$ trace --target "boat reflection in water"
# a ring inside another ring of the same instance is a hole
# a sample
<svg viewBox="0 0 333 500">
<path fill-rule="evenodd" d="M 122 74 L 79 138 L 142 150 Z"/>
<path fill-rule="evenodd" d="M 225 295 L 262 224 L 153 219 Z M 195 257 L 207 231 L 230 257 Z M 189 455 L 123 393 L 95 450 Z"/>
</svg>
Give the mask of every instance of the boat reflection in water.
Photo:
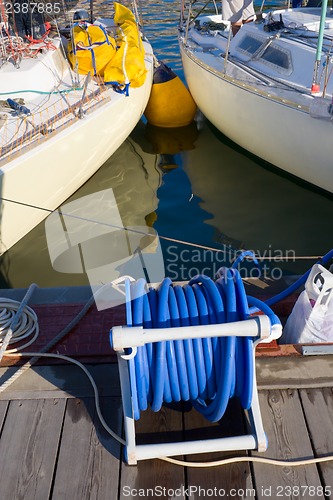
<svg viewBox="0 0 333 500">
<path fill-rule="evenodd" d="M 67 201 L 72 201 L 89 194 L 112 188 L 124 226 L 151 226 L 162 236 L 220 249 L 219 258 L 214 253 L 172 241 L 161 240 L 164 255 L 166 275 L 174 279 L 186 279 L 203 270 L 211 276 L 222 264 L 228 265 L 240 248 L 253 249 L 262 257 L 277 256 L 277 261 L 268 265 L 288 273 L 305 272 L 312 264 L 313 260 L 295 260 L 300 256 L 316 256 L 324 254 L 332 245 L 327 222 L 333 218 L 332 199 L 265 168 L 225 139 L 207 121 L 199 122 L 199 132 L 195 123 L 178 131 L 158 129 L 140 122 L 129 138 L 89 181 Z M 33 281 L 44 287 L 85 285 L 89 284 L 85 274 L 64 274 L 53 270 L 50 261 L 43 222 L 1 258 L 2 287 L 26 287 Z M 288 263 L 284 262 L 286 255 L 291 259 Z"/>
<path fill-rule="evenodd" d="M 109 189 L 113 190 L 119 212 L 124 227 L 145 226 L 153 226 L 157 217 L 156 211 L 158 206 L 158 190 L 162 182 L 162 177 L 177 166 L 174 162 L 174 155 L 182 146 L 179 142 L 179 134 L 174 135 L 176 130 L 171 129 L 166 134 L 140 122 L 133 133 L 105 163 L 92 178 L 68 199 L 66 203 L 79 199 L 93 193 Z M 89 285 L 86 274 L 64 274 L 53 270 L 50 260 L 45 233 L 45 222 L 39 225 L 4 255 L 0 257 L 2 288 L 11 287 L 26 287 L 33 281 L 44 287 L 55 286 Z M 95 206 L 91 215 L 94 220 L 98 220 L 98 206 Z M 167 150 L 160 146 L 167 136 Z M 177 136 L 177 147 L 171 145 Z M 171 151 L 164 154 L 156 154 L 157 151 Z M 194 124 L 191 130 L 197 134 L 197 130 Z"/>
<path fill-rule="evenodd" d="M 206 121 L 196 143 L 196 149 L 187 153 L 187 160 L 184 167 L 191 183 L 193 194 L 201 199 L 200 206 L 213 216 L 205 222 L 215 228 L 215 242 L 224 244 L 227 252 L 232 255 L 232 250 L 242 248 L 256 250 L 260 257 L 276 256 L 276 260 L 281 263 L 283 258 L 290 256 L 289 264 L 281 266 L 293 273 L 306 271 L 313 264 L 311 260 L 296 260 L 301 256 L 319 256 L 327 252 L 332 246 L 332 239 L 329 233 L 328 222 L 333 216 L 332 196 L 310 188 L 300 181 L 291 178 L 288 174 L 278 171 L 236 146 Z"/>
</svg>

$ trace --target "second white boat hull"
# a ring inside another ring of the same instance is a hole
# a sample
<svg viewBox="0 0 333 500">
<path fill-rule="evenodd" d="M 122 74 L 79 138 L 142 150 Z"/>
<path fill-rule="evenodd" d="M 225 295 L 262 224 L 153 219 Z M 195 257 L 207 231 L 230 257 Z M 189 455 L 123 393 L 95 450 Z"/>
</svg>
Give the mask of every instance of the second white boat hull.
<svg viewBox="0 0 333 500">
<path fill-rule="evenodd" d="M 333 192 L 333 144 L 332 140 L 333 128 L 333 122 L 312 118 L 305 107 L 301 108 L 285 100 L 271 99 L 268 95 L 224 76 L 222 72 L 211 69 L 180 43 L 183 66 L 186 80 L 191 93 L 201 111 L 212 124 L 225 135 L 245 149 L 268 162 L 301 179 L 330 192 Z"/>
</svg>

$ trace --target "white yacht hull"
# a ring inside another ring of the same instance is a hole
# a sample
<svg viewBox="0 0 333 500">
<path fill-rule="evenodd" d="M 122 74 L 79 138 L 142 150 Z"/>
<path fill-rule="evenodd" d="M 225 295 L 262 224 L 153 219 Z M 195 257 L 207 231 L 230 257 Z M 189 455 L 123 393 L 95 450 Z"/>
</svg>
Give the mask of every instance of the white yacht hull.
<svg viewBox="0 0 333 500">
<path fill-rule="evenodd" d="M 278 100 L 271 99 L 265 94 L 239 85 L 230 79 L 223 77 L 222 73 L 212 72 L 181 45 L 181 51 L 185 77 L 191 93 L 201 111 L 214 126 L 233 141 L 245 149 L 272 164 L 320 188 L 333 192 L 333 124 L 327 121 L 311 118 L 308 112 Z"/>
<path fill-rule="evenodd" d="M 236 36 L 232 36 L 230 22 L 222 19 L 220 15 L 200 16 L 194 23 L 180 31 L 179 44 L 186 82 L 193 97 L 201 111 L 212 124 L 225 135 L 245 149 L 273 165 L 317 187 L 333 193 L 333 118 L 329 111 L 333 92 L 333 81 L 330 66 L 327 71 L 327 82 L 322 74 L 317 94 L 312 93 L 313 70 L 321 10 L 314 8 L 275 10 L 256 22 L 245 23 Z M 325 30 L 324 49 L 329 54 L 333 37 L 332 11 L 328 10 Z M 324 55 L 320 67 L 326 60 Z"/>
<path fill-rule="evenodd" d="M 59 131 L 49 135 L 37 146 L 27 147 L 24 153 L 13 155 L 0 169 L 0 193 L 1 198 L 0 219 L 0 254 L 5 252 L 37 225 L 87 181 L 117 149 L 129 135 L 141 118 L 150 96 L 153 74 L 153 57 L 150 45 L 146 44 L 146 64 L 148 72 L 145 82 L 141 87 L 130 89 L 129 96 L 118 94 L 110 89 L 106 98 L 87 112 L 82 119 L 77 118 Z"/>
</svg>

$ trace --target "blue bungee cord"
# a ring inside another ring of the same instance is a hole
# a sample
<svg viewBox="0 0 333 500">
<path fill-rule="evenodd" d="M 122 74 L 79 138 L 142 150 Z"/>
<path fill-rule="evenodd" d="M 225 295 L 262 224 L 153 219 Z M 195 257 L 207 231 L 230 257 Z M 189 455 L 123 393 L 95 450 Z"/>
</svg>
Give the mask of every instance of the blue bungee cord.
<svg viewBox="0 0 333 500">
<path fill-rule="evenodd" d="M 256 307 L 254 303 L 250 309 L 250 313 L 253 314 L 261 310 L 263 312 L 268 315 L 271 307 L 265 308 L 263 304 L 271 306 L 284 299 L 296 291 L 302 286 L 304 285 L 312 269 L 311 268 L 299 278 L 291 285 L 281 292 L 270 298 L 264 301 L 264 303 L 260 301 Z M 237 268 L 240 263 L 247 257 L 251 257 L 259 272 L 260 277 L 260 265 L 254 254 L 251 250 L 247 250 L 242 252 L 233 263 L 231 267 L 232 269 Z M 327 264 L 333 257 L 333 248 L 322 257 L 315 263 L 319 264 Z M 251 298 L 252 302 L 257 299 Z"/>
<path fill-rule="evenodd" d="M 188 401 L 210 421 L 215 422 L 221 419 L 227 407 L 230 398 L 238 397 L 244 409 L 249 409 L 252 402 L 253 380 L 254 375 L 253 338 L 231 336 L 158 342 L 138 347 L 136 355 L 129 362 L 130 381 L 134 416 L 136 420 L 140 418 L 140 412 L 145 410 L 150 406 L 153 411 L 159 411 L 164 403 Z M 248 319 L 250 315 L 248 299 L 238 270 L 222 268 L 216 283 L 204 275 L 196 276 L 183 286 L 173 284 L 169 278 L 164 279 L 158 289 L 148 288 L 146 281 L 142 279 L 126 284 L 127 303 L 126 304 L 127 326 L 143 326 L 143 328 L 167 328 L 225 323 Z M 257 299 L 250 299 L 250 305 L 262 308 L 263 312 L 269 316 L 272 325 L 280 322 L 270 308 Z"/>
</svg>

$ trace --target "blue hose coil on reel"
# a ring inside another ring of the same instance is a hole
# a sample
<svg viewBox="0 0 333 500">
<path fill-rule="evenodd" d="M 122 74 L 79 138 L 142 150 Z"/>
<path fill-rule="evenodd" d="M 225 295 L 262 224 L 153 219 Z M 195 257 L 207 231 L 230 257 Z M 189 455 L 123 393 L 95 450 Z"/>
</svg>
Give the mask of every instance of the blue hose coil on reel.
<svg viewBox="0 0 333 500">
<path fill-rule="evenodd" d="M 219 421 L 225 412 L 230 398 L 237 397 L 245 410 L 251 408 L 254 373 L 253 337 L 229 337 L 191 339 L 159 342 L 138 347 L 136 355 L 128 360 L 134 418 L 138 421 L 141 412 L 150 406 L 153 411 L 159 411 L 163 403 L 188 401 L 211 422 Z M 221 268 L 219 277 L 215 282 L 205 275 L 196 276 L 183 286 L 173 284 L 169 278 L 164 279 L 158 289 L 148 288 L 145 280 L 141 279 L 131 283 L 127 281 L 125 287 L 127 299 L 126 304 L 127 326 L 142 326 L 146 328 L 164 328 L 223 323 L 250 319 L 249 305 L 260 309 L 269 316 L 272 325 L 280 322 L 268 305 L 257 299 L 247 296 L 239 272 L 235 269 Z"/>
</svg>

